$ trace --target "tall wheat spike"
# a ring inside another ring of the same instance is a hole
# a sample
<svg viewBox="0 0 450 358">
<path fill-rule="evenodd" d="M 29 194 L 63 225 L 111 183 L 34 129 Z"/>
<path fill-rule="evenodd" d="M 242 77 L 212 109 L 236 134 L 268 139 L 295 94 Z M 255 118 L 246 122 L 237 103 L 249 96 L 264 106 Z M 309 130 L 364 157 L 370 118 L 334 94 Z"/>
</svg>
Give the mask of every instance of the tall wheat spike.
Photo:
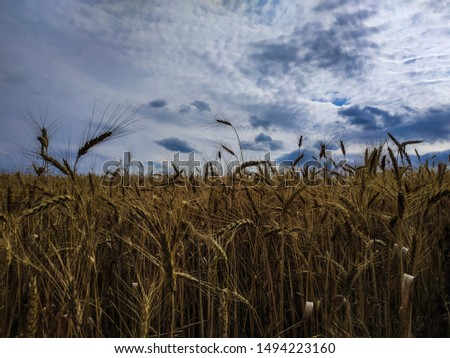
<svg viewBox="0 0 450 358">
<path fill-rule="evenodd" d="M 39 313 L 39 296 L 37 286 L 37 279 L 36 275 L 31 275 L 29 279 L 28 288 L 28 306 L 25 327 L 25 337 L 30 338 L 36 337 Z"/>
<path fill-rule="evenodd" d="M 398 166 L 397 159 L 396 159 L 392 150 L 389 146 L 388 148 L 388 152 L 391 160 L 391 163 L 393 167 L 394 174 L 397 181 L 397 183 L 400 179 L 400 174 Z"/>
</svg>

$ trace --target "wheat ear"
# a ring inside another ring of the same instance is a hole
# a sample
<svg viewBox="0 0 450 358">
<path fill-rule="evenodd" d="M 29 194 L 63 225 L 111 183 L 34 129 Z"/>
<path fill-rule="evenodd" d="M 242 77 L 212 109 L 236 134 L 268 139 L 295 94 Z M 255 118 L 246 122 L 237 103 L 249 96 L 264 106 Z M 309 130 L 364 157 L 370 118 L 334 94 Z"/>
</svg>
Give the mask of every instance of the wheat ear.
<svg viewBox="0 0 450 358">
<path fill-rule="evenodd" d="M 28 298 L 28 307 L 26 319 L 26 338 L 32 338 L 36 336 L 37 327 L 39 311 L 38 304 L 39 306 L 39 298 L 37 286 L 37 279 L 35 275 L 32 275 L 29 280 L 28 289 L 29 287 Z"/>
</svg>

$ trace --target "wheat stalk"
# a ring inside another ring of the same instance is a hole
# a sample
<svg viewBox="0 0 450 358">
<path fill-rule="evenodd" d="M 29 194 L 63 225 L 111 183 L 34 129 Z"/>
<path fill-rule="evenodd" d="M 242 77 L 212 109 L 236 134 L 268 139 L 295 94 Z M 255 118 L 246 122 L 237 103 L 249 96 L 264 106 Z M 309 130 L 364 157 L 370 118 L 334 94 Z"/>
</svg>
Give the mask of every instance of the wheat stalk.
<svg viewBox="0 0 450 358">
<path fill-rule="evenodd" d="M 314 308 L 314 302 L 310 301 L 307 301 L 305 304 L 304 312 L 302 321 L 305 322 L 309 320 L 312 316 L 312 315 Z"/>
<path fill-rule="evenodd" d="M 217 114 L 219 113 L 212 113 L 213 117 L 213 118 L 216 122 L 217 123 L 224 125 L 229 126 L 233 129 L 237 139 L 240 151 L 241 161 L 242 162 L 244 162 L 242 149 L 240 137 L 235 127 L 231 122 L 224 118 L 224 116 Z M 222 147 L 226 150 L 223 146 Z"/>
<path fill-rule="evenodd" d="M 230 224 L 225 227 L 217 232 L 216 235 L 223 237 L 224 237 L 229 233 L 235 230 L 241 226 L 244 225 L 254 225 L 253 221 L 245 218 L 246 219 L 240 219 L 230 223 Z"/>
<path fill-rule="evenodd" d="M 68 286 L 69 292 L 69 311 L 71 320 L 74 326 L 76 336 L 80 337 L 81 333 L 81 328 L 83 317 L 83 313 L 77 290 L 75 284 L 75 279 L 72 277 L 70 277 Z"/>
<path fill-rule="evenodd" d="M 397 206 L 398 210 L 398 216 L 400 219 L 403 218 L 404 213 L 405 209 L 405 197 L 404 193 L 399 191 L 398 194 Z"/>
<path fill-rule="evenodd" d="M 148 295 L 144 295 L 141 301 L 140 321 L 139 330 L 139 337 L 142 338 L 146 338 L 148 337 L 149 327 L 150 313 L 151 305 L 150 296 Z"/>
<path fill-rule="evenodd" d="M 25 332 L 27 338 L 32 338 L 36 336 L 39 312 L 39 296 L 37 286 L 37 279 L 36 275 L 31 275 L 29 280 L 28 289 L 28 307 L 26 319 L 26 334 Z"/>
<path fill-rule="evenodd" d="M 398 166 L 397 161 L 391 148 L 389 147 L 388 146 L 388 151 L 391 161 L 391 163 L 393 167 L 395 177 L 398 182 L 400 179 L 400 174 Z"/>
<path fill-rule="evenodd" d="M 229 318 L 229 301 L 228 294 L 229 296 L 228 290 L 221 290 L 220 294 L 219 295 L 219 306 L 218 310 L 219 326 L 219 337 L 222 338 L 228 338 Z"/>
<path fill-rule="evenodd" d="M 74 180 L 74 178 L 71 172 L 67 169 L 66 165 L 60 163 L 58 160 L 51 156 L 45 153 L 40 153 L 41 157 L 47 162 L 51 164 L 60 171 L 68 177 Z"/>
</svg>

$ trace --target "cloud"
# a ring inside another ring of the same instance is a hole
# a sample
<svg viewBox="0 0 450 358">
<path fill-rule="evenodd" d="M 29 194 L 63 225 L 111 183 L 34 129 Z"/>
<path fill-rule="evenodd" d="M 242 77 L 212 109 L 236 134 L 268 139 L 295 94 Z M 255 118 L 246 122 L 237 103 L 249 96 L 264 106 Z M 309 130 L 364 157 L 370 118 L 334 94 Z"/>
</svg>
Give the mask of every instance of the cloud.
<svg viewBox="0 0 450 358">
<path fill-rule="evenodd" d="M 324 29 L 317 25 L 311 26 L 307 25 L 297 31 L 297 35 L 304 35 L 306 39 L 302 44 L 306 49 L 306 53 L 301 57 L 302 62 L 306 62 L 331 71 L 340 75 L 351 77 L 359 75 L 365 70 L 371 54 L 378 47 L 375 42 L 371 39 L 371 35 L 377 33 L 379 28 L 366 26 L 363 22 L 376 14 L 372 11 L 365 10 L 361 10 L 353 13 L 340 14 L 336 16 L 334 23 L 328 29 Z"/>
<path fill-rule="evenodd" d="M 365 21 L 377 14 L 372 10 L 358 10 L 351 13 L 338 13 L 330 26 L 326 27 L 319 21 L 306 23 L 303 27 L 296 27 L 290 35 L 281 37 L 273 41 L 264 41 L 254 44 L 250 57 L 255 63 L 259 72 L 264 75 L 270 75 L 287 74 L 296 69 L 306 70 L 310 73 L 315 67 L 326 69 L 341 76 L 354 77 L 363 73 L 372 53 L 377 50 L 378 46 L 370 37 L 381 30 L 377 27 L 372 27 L 365 25 Z"/>
<path fill-rule="evenodd" d="M 388 127 L 398 125 L 402 120 L 402 116 L 396 114 L 392 115 L 387 111 L 374 107 L 370 106 L 366 106 L 362 108 L 358 105 L 356 105 L 345 109 L 341 109 L 337 112 L 340 116 L 345 118 L 349 124 L 357 126 L 366 131 L 374 131 L 386 129 Z"/>
<path fill-rule="evenodd" d="M 168 101 L 160 99 L 155 99 L 149 103 L 149 106 L 153 108 L 162 108 L 166 106 Z"/>
<path fill-rule="evenodd" d="M 140 107 L 139 114 L 144 118 L 146 123 L 150 121 L 152 126 L 157 126 L 161 128 L 169 128 L 169 126 L 173 125 L 177 127 L 190 128 L 194 126 L 198 126 L 199 124 L 198 112 L 191 106 L 183 104 L 174 103 L 169 107 L 166 100 L 157 99 L 149 103 L 145 103 Z M 171 131 L 166 131 L 166 136 L 168 132 L 171 136 L 172 135 Z"/>
<path fill-rule="evenodd" d="M 272 141 L 272 140 L 271 136 L 267 135 L 263 133 L 260 133 L 259 135 L 255 137 L 255 142 L 268 142 Z"/>
<path fill-rule="evenodd" d="M 293 129 L 297 128 L 302 118 L 306 117 L 306 112 L 305 108 L 299 108 L 293 107 L 281 101 L 273 104 L 261 104 L 257 106 L 245 106 L 250 112 L 257 111 L 254 115 L 250 116 L 249 122 L 252 127 L 256 129 L 259 128 L 266 129 L 272 128 Z"/>
<path fill-rule="evenodd" d="M 269 127 L 272 123 L 270 119 L 262 119 L 257 116 L 253 115 L 250 118 L 250 125 L 255 128 L 260 128 L 268 129 Z"/>
<path fill-rule="evenodd" d="M 180 107 L 178 111 L 178 113 L 188 113 L 192 110 L 191 109 L 189 106 L 184 105 L 180 106 Z"/>
<path fill-rule="evenodd" d="M 203 101 L 196 100 L 190 104 L 195 107 L 200 111 L 202 112 L 207 111 L 211 111 L 210 105 L 207 102 Z"/>
<path fill-rule="evenodd" d="M 154 142 L 171 151 L 185 153 L 195 152 L 195 148 L 191 146 L 188 142 L 175 137 L 171 137 L 156 141 Z"/>
<path fill-rule="evenodd" d="M 323 0 L 319 2 L 319 3 L 314 9 L 314 11 L 321 12 L 329 12 L 335 9 L 343 6 L 352 1 L 350 0 Z"/>
<path fill-rule="evenodd" d="M 390 132 L 403 140 L 424 140 L 431 143 L 441 140 L 450 140 L 450 105 L 443 106 L 435 108 L 433 107 L 422 110 L 414 109 L 408 107 L 404 108 L 406 112 L 399 114 L 392 114 L 385 110 L 375 107 L 369 106 L 361 107 L 357 105 L 338 111 L 339 116 L 345 118 L 348 124 L 356 126 L 358 130 L 378 132 Z"/>
<path fill-rule="evenodd" d="M 294 43 L 260 43 L 255 45 L 255 52 L 251 54 L 251 60 L 254 60 L 257 65 L 260 72 L 265 75 L 276 75 L 277 72 L 288 73 L 291 67 L 295 65 L 299 60 L 299 47 Z"/>
<path fill-rule="evenodd" d="M 261 133 L 255 137 L 254 141 L 242 141 L 241 145 L 243 150 L 262 151 L 275 151 L 280 149 L 284 146 L 282 141 L 277 140 L 273 140 L 271 136 Z"/>
<path fill-rule="evenodd" d="M 438 108 L 430 108 L 420 113 L 416 113 L 413 118 L 408 120 L 409 121 L 391 129 L 392 133 L 406 140 L 425 140 L 431 142 L 439 140 L 450 140 L 450 106 L 445 106 Z"/>
</svg>

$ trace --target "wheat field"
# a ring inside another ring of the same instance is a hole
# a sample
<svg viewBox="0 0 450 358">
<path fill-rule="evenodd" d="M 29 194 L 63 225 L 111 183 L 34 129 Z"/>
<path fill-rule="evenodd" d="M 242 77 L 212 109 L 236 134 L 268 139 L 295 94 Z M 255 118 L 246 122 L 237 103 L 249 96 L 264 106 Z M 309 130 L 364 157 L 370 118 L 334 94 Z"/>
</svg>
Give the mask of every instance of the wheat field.
<svg viewBox="0 0 450 358">
<path fill-rule="evenodd" d="M 358 167 L 346 166 L 341 173 L 295 171 L 293 167 L 283 172 L 265 171 L 261 162 L 243 162 L 236 172 L 219 177 L 210 172 L 202 176 L 185 174 L 179 170 L 156 181 L 152 178 L 131 177 L 129 186 L 111 184 L 123 177 L 116 172 L 105 185 L 105 176 L 77 173 L 77 161 L 93 147 L 120 133 L 122 125 L 110 122 L 102 131 L 90 133 L 82 144 L 73 165 L 48 153 L 49 143 L 44 126 L 39 137 L 41 166 L 35 166 L 36 174 L 0 174 L 0 337 L 450 337 L 450 184 L 447 164 L 432 165 L 428 162 L 412 167 L 405 147 L 415 141 L 400 143 L 392 134 L 384 144 L 366 150 L 364 164 Z M 49 174 L 48 167 L 55 169 L 53 176 Z M 255 168 L 252 176 L 245 170 Z"/>
</svg>

